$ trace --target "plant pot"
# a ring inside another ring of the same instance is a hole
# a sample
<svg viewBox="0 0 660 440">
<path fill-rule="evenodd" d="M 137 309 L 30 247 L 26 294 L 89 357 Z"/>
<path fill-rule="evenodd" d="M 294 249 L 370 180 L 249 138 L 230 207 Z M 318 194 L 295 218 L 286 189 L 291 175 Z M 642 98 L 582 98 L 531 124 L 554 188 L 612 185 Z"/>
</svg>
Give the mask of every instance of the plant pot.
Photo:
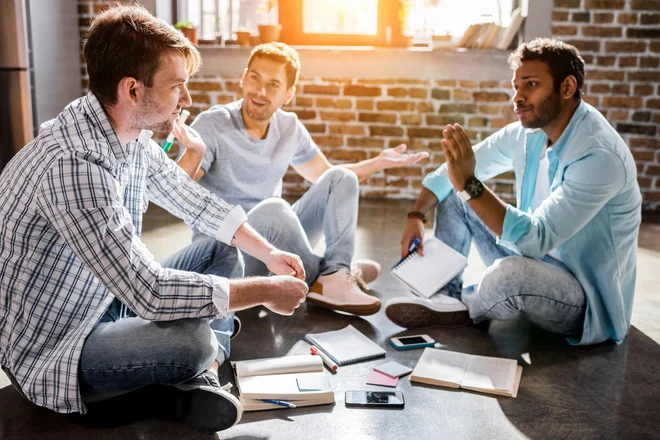
<svg viewBox="0 0 660 440">
<path fill-rule="evenodd" d="M 180 31 L 190 40 L 192 44 L 197 45 L 198 45 L 198 37 L 197 28 L 180 28 Z"/>
<path fill-rule="evenodd" d="M 249 46 L 250 44 L 250 36 L 251 38 L 250 32 L 246 31 L 237 31 L 236 34 L 236 41 L 239 45 L 244 46 Z"/>
<path fill-rule="evenodd" d="M 278 40 L 282 29 L 282 25 L 278 24 L 279 25 L 258 25 L 259 30 L 260 38 L 261 43 L 267 43 L 272 42 Z"/>
</svg>

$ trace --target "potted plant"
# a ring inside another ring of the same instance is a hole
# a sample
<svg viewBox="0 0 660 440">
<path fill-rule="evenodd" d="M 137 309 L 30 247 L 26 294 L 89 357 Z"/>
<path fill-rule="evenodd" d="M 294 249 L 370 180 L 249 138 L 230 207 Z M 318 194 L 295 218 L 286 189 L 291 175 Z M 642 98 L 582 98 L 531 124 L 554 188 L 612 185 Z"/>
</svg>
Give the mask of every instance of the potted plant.
<svg viewBox="0 0 660 440">
<path fill-rule="evenodd" d="M 240 27 L 236 32 L 236 41 L 239 45 L 244 46 L 249 46 L 251 43 L 251 35 L 250 31 L 243 27 Z"/>
<path fill-rule="evenodd" d="M 258 6 L 257 13 L 267 16 L 266 17 L 267 24 L 258 25 L 259 31 L 261 43 L 266 43 L 279 40 L 279 38 L 282 27 L 279 23 L 272 24 L 272 11 L 278 8 L 278 0 L 265 0 Z"/>
<path fill-rule="evenodd" d="M 180 21 L 175 24 L 175 28 L 180 30 L 194 45 L 198 45 L 197 27 L 190 21 Z"/>
</svg>

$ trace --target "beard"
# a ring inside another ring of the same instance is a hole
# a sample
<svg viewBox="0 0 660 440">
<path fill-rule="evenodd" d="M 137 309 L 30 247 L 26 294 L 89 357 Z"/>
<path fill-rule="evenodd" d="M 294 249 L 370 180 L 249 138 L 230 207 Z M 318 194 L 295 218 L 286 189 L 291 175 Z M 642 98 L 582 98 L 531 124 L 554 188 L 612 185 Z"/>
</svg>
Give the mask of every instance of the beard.
<svg viewBox="0 0 660 440">
<path fill-rule="evenodd" d="M 140 112 L 134 116 L 132 123 L 132 128 L 136 130 L 146 129 L 161 134 L 170 133 L 174 127 L 174 122 L 170 121 L 171 113 L 165 120 L 161 119 L 163 114 L 165 111 L 163 107 L 159 105 L 154 96 L 153 92 L 148 88 L 146 88 L 144 103 Z"/>
<path fill-rule="evenodd" d="M 248 117 L 256 121 L 264 121 L 269 120 L 272 116 L 274 112 L 270 110 L 271 102 L 266 100 L 267 104 L 263 108 L 258 110 L 252 107 L 251 96 L 247 95 L 243 106 Z"/>
<path fill-rule="evenodd" d="M 537 109 L 531 111 L 530 119 L 526 121 L 521 120 L 523 127 L 533 129 L 545 127 L 555 119 L 557 118 L 561 111 L 561 98 L 558 92 L 553 92 L 545 99 L 540 104 Z"/>
</svg>

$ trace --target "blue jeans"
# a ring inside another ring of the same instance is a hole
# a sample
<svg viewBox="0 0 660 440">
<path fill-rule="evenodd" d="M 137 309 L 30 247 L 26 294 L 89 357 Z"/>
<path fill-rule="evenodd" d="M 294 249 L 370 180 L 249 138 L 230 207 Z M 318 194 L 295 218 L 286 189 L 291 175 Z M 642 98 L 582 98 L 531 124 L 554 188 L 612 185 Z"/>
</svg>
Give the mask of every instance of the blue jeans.
<svg viewBox="0 0 660 440">
<path fill-rule="evenodd" d="M 436 295 L 444 294 L 461 299 L 468 308 L 472 320 L 477 323 L 488 319 L 505 320 L 521 317 L 548 331 L 574 337 L 582 334 L 586 304 L 585 294 L 578 280 L 571 274 L 563 263 L 547 255 L 538 260 L 521 256 L 510 249 L 498 244 L 496 236 L 491 232 L 468 205 L 457 197 L 454 191 L 437 207 L 434 231 L 435 236 L 464 255 L 468 256 L 472 239 L 487 268 L 477 288 L 463 288 L 462 272 Z"/>
<path fill-rule="evenodd" d="M 193 318 L 170 321 L 148 321 L 139 317 L 116 298 L 84 342 L 80 363 L 80 381 L 84 401 L 88 403 L 104 400 L 151 385 L 162 384 L 170 385 L 184 382 L 195 377 L 217 360 L 221 363 L 230 355 L 230 337 L 233 331 L 233 312 L 224 318 L 211 320 Z M 213 274 L 234 278 L 243 276 L 244 265 L 241 255 L 235 248 L 219 243 L 196 243 L 169 257 L 162 266 L 175 269 Z"/>
<path fill-rule="evenodd" d="M 353 257 L 357 227 L 359 192 L 358 177 L 351 171 L 345 168 L 335 166 L 326 171 L 298 201 L 291 206 L 285 200 L 278 198 L 269 198 L 256 205 L 247 214 L 249 224 L 267 240 L 277 248 L 300 256 L 306 272 L 306 281 L 310 285 L 321 275 L 327 275 L 343 268 L 349 269 Z M 246 276 L 267 276 L 269 272 L 266 266 L 254 257 L 244 254 Z M 326 250 L 322 256 L 315 253 L 313 249 L 325 235 Z M 206 239 L 197 234 L 194 238 L 195 242 Z"/>
</svg>

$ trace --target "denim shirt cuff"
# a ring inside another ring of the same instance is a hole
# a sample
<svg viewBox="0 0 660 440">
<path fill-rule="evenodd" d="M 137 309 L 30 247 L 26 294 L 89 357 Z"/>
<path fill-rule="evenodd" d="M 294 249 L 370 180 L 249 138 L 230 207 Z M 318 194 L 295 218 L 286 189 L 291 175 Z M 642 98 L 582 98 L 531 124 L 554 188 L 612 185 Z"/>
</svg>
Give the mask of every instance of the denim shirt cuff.
<svg viewBox="0 0 660 440">
<path fill-rule="evenodd" d="M 447 175 L 446 168 L 439 168 L 441 169 L 428 174 L 423 180 L 422 185 L 434 193 L 439 202 L 444 201 L 451 192 L 453 187 Z"/>
<path fill-rule="evenodd" d="M 508 204 L 506 208 L 506 212 L 503 224 L 502 231 L 501 241 L 511 243 L 515 243 L 528 231 L 532 221 L 530 216 L 522 211 Z"/>
</svg>

